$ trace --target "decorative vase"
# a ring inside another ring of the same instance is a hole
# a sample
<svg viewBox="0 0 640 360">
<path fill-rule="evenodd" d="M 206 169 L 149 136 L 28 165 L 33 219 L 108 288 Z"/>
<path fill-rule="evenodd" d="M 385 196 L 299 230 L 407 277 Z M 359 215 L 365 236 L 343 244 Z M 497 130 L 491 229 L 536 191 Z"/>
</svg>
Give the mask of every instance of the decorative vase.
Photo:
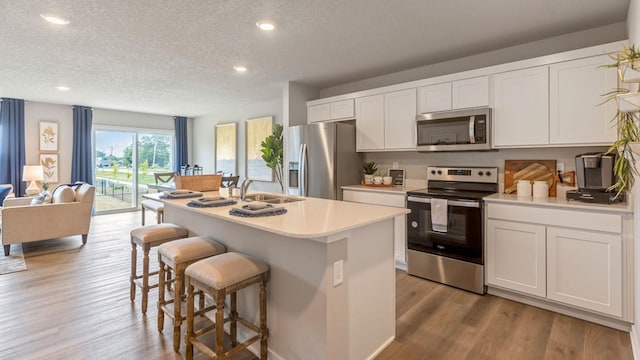
<svg viewBox="0 0 640 360">
<path fill-rule="evenodd" d="M 367 184 L 373 184 L 373 181 L 374 175 L 366 174 L 364 174 L 364 183 Z"/>
</svg>

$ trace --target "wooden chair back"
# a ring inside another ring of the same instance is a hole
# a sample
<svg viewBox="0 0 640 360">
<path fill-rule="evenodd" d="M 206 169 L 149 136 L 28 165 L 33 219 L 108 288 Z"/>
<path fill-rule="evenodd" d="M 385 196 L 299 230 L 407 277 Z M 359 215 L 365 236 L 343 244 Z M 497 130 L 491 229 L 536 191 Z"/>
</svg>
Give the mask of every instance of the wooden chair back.
<svg viewBox="0 0 640 360">
<path fill-rule="evenodd" d="M 176 172 L 155 172 L 154 175 L 156 185 L 169 182 L 173 179 L 176 174 Z"/>
<path fill-rule="evenodd" d="M 239 180 L 239 176 L 223 176 L 221 180 L 221 187 L 226 188 L 236 188 Z"/>
</svg>

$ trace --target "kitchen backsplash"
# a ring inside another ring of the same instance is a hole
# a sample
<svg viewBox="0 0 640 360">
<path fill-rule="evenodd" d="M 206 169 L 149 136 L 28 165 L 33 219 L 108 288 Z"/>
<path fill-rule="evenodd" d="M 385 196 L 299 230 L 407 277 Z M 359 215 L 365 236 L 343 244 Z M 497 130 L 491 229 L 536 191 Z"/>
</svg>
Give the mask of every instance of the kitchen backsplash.
<svg viewBox="0 0 640 360">
<path fill-rule="evenodd" d="M 506 149 L 497 151 L 479 152 L 454 152 L 432 153 L 404 152 L 389 152 L 363 153 L 364 161 L 376 161 L 380 173 L 386 174 L 388 169 L 393 167 L 393 162 L 398 162 L 398 168 L 405 169 L 405 175 L 411 185 L 425 180 L 427 176 L 427 166 L 475 166 L 498 167 L 500 187 L 502 192 L 504 179 L 504 160 L 554 160 L 565 165 L 565 171 L 575 170 L 575 155 L 590 152 L 605 152 L 608 147 L 568 147 L 566 148 Z"/>
</svg>

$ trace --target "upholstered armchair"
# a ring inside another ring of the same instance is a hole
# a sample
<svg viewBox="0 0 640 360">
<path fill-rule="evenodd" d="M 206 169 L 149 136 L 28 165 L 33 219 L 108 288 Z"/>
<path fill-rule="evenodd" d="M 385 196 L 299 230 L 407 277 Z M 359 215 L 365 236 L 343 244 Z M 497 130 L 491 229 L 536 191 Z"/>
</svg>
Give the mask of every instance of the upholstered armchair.
<svg viewBox="0 0 640 360">
<path fill-rule="evenodd" d="M 53 203 L 48 203 L 36 205 L 31 205 L 33 197 L 6 198 L 0 211 L 1 227 L 0 234 L 4 248 L 5 256 L 9 255 L 11 244 L 23 243 L 75 235 L 81 235 L 83 244 L 86 244 L 91 220 L 95 194 L 95 186 L 87 184 L 83 184 L 76 187 L 71 194 L 68 190 L 63 198 L 58 198 L 54 192 Z"/>
</svg>

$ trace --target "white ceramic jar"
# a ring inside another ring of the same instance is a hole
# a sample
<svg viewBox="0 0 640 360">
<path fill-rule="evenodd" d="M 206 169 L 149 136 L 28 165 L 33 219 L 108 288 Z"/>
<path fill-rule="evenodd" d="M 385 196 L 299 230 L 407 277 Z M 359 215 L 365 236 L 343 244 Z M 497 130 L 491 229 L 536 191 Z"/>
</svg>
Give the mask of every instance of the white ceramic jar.
<svg viewBox="0 0 640 360">
<path fill-rule="evenodd" d="M 547 182 L 545 181 L 534 181 L 533 188 L 533 197 L 538 198 L 547 198 L 549 195 L 549 186 Z"/>
<path fill-rule="evenodd" d="M 517 188 L 516 192 L 518 197 L 531 197 L 532 191 L 532 186 L 530 180 L 519 180 L 517 183 Z"/>
</svg>

